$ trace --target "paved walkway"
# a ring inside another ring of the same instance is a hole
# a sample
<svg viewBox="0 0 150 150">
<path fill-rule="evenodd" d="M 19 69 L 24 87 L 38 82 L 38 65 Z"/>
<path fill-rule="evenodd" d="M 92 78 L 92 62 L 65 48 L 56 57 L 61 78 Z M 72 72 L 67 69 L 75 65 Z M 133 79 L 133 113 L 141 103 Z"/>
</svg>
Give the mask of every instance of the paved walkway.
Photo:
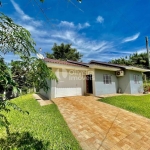
<svg viewBox="0 0 150 150">
<path fill-rule="evenodd" d="M 107 104 L 97 101 L 97 98 L 90 96 L 79 96 L 77 97 L 57 98 L 53 100 L 57 105 L 59 109 L 66 121 L 69 127 L 76 138 L 79 142 L 83 150 L 110 150 L 108 149 L 115 150 L 146 150 L 150 149 L 150 120 L 141 116 L 134 114 L 129 112 Z"/>
<path fill-rule="evenodd" d="M 41 106 L 50 105 L 48 104 L 52 104 L 54 103 L 50 100 L 49 100 L 43 96 L 39 94 L 33 94 L 33 97 L 38 101 Z"/>
</svg>

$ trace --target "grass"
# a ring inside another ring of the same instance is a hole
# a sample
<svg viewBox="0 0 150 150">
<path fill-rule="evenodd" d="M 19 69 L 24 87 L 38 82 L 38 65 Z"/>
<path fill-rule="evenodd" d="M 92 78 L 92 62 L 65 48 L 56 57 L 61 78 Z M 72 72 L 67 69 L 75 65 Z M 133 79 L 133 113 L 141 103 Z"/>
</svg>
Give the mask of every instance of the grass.
<svg viewBox="0 0 150 150">
<path fill-rule="evenodd" d="M 119 107 L 135 113 L 138 114 L 139 114 L 148 118 L 150 118 L 150 95 L 136 96 L 124 95 L 120 95 L 122 96 L 117 96 L 104 98 L 99 100 L 99 101 L 103 102 Z"/>
<path fill-rule="evenodd" d="M 10 150 L 8 149 L 26 150 L 24 149 L 33 150 L 81 150 L 81 148 L 69 129 L 67 125 L 55 104 L 53 104 L 41 107 L 37 101 L 33 98 L 31 94 L 29 94 L 12 100 L 13 103 L 15 103 L 24 110 L 26 110 L 30 113 L 29 115 L 25 114 L 23 114 L 15 110 L 13 110 L 6 114 L 8 121 L 9 119 L 10 125 L 10 130 L 11 134 L 10 135 L 6 135 L 5 129 L 1 127 L 0 130 L 0 148 L 3 149 Z"/>
</svg>

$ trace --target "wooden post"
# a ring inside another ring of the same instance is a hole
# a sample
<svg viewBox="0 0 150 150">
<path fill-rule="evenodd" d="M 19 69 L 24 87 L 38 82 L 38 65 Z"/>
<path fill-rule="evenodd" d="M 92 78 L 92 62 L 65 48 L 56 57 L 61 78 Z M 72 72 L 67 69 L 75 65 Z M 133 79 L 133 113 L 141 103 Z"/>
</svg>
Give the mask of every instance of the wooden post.
<svg viewBox="0 0 150 150">
<path fill-rule="evenodd" d="M 148 66 L 150 69 L 150 57 L 149 46 L 148 37 L 146 37 L 146 46 L 148 59 Z"/>
</svg>

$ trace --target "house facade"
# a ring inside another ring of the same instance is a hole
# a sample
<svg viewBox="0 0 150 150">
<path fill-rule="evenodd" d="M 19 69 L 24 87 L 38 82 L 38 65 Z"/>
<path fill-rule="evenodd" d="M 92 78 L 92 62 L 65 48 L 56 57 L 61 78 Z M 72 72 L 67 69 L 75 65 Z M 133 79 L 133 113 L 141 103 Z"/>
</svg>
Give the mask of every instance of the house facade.
<svg viewBox="0 0 150 150">
<path fill-rule="evenodd" d="M 58 82 L 51 80 L 52 81 L 47 80 L 48 84 L 50 88 L 47 92 L 41 89 L 40 93 L 49 99 L 52 99 L 58 97 L 77 96 L 90 94 L 95 96 L 99 96 L 107 94 L 124 93 L 130 94 L 134 94 L 143 93 L 143 85 L 142 74 L 143 72 L 147 72 L 150 70 L 135 67 L 131 66 L 124 66 L 113 64 L 96 61 L 93 60 L 88 63 L 81 63 L 73 61 L 63 61 L 45 58 L 44 60 L 49 68 L 51 68 L 53 72 L 55 72 L 56 75 L 58 79 Z"/>
</svg>

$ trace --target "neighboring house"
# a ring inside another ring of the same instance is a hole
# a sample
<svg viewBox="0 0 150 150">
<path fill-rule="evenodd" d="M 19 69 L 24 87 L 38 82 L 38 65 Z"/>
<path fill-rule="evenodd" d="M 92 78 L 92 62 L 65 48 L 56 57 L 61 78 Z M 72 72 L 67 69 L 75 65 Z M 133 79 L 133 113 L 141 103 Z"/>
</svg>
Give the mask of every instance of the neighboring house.
<svg viewBox="0 0 150 150">
<path fill-rule="evenodd" d="M 131 66 L 124 66 L 113 64 L 96 61 L 93 60 L 88 63 L 84 63 L 72 61 L 63 61 L 45 58 L 44 60 L 49 68 L 51 68 L 55 73 L 58 78 L 58 82 L 54 81 L 55 80 L 49 81 L 47 81 L 50 88 L 47 92 L 44 92 L 41 88 L 40 93 L 50 99 L 58 97 L 76 96 L 80 95 L 93 94 L 94 96 L 98 96 L 106 94 L 124 93 L 133 94 L 143 93 L 143 86 L 142 73 L 145 72 L 149 72 L 150 70 L 146 69 L 139 68 Z"/>
</svg>

